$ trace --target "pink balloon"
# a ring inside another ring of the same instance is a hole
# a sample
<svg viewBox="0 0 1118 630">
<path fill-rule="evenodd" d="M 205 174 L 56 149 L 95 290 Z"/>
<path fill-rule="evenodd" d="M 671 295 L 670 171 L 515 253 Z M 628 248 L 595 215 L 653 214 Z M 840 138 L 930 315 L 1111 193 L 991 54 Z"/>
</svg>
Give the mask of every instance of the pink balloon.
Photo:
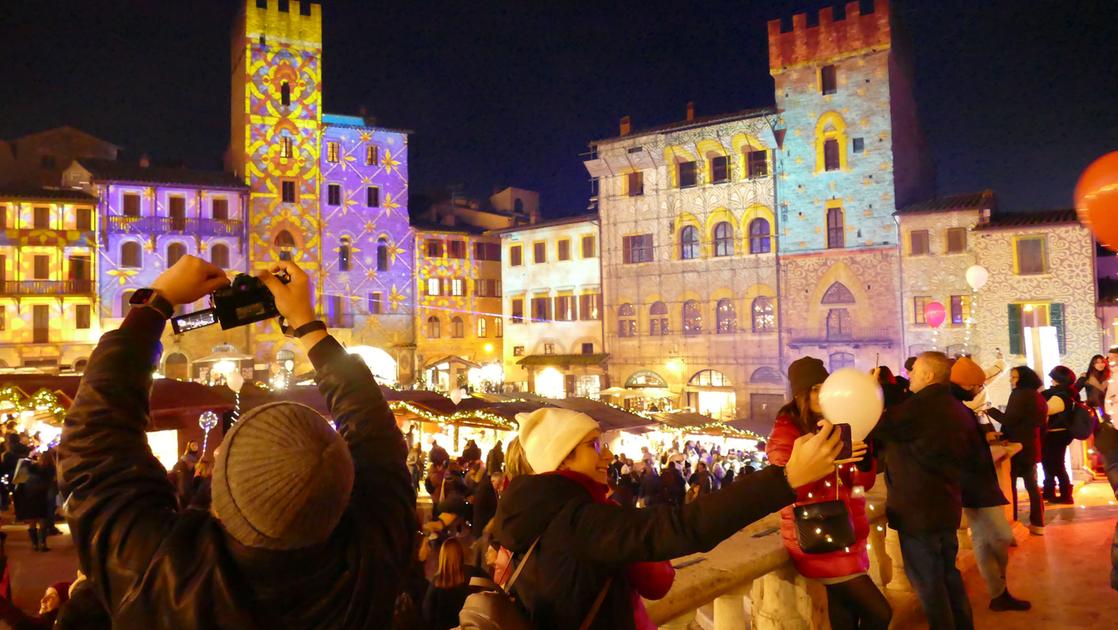
<svg viewBox="0 0 1118 630">
<path fill-rule="evenodd" d="M 938 302 L 930 302 L 926 304 L 924 311 L 925 322 L 933 328 L 938 328 L 943 324 L 946 318 L 946 311 L 944 305 Z"/>
</svg>

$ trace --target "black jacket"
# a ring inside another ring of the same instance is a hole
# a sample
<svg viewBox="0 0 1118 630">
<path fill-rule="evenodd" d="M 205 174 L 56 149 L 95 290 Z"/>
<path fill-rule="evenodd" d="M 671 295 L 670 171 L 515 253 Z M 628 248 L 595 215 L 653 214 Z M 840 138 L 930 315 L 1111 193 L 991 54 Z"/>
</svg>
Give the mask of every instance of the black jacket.
<svg viewBox="0 0 1118 630">
<path fill-rule="evenodd" d="M 60 449 L 60 477 L 67 500 L 68 518 L 81 565 L 119 628 L 383 628 L 389 626 L 402 574 L 410 561 L 415 528 L 414 495 L 405 465 L 405 442 L 381 393 L 364 362 L 346 352 L 332 337 L 319 342 L 310 353 L 320 390 L 351 453 L 356 472 L 349 507 L 329 540 L 320 546 L 288 551 L 251 549 L 234 542 L 208 510 L 178 510 L 175 491 L 146 442 L 151 375 L 158 362 L 163 319 L 152 309 L 133 309 L 120 329 L 104 335 L 94 352 L 65 423 Z"/>
<path fill-rule="evenodd" d="M 710 549 L 746 525 L 793 502 L 796 496 L 785 480 L 783 468 L 773 466 L 728 489 L 708 494 L 683 507 L 630 508 L 595 503 L 587 490 L 577 482 L 555 474 L 525 476 L 514 479 L 499 504 L 494 527 L 494 539 L 517 554 L 523 554 L 538 537 L 540 541 L 514 587 L 537 630 L 577 629 L 609 577 L 614 579 L 592 628 L 625 630 L 634 627 L 633 607 L 624 567 L 639 561 L 662 561 Z"/>
<path fill-rule="evenodd" d="M 961 519 L 962 497 L 960 486 L 963 462 L 973 455 L 977 428 L 970 432 L 967 427 L 974 424 L 973 415 L 950 391 L 946 384 L 932 384 L 912 395 L 903 403 L 888 410 L 869 437 L 884 444 L 885 477 L 888 490 L 886 508 L 890 527 L 899 531 L 913 533 L 931 532 L 957 529 Z"/>
<path fill-rule="evenodd" d="M 963 508 L 980 508 L 1004 505 L 1008 503 L 1000 487 L 991 451 L 976 415 L 970 408 L 966 408 L 970 419 L 967 430 L 977 436 L 971 443 L 973 454 L 964 460 L 960 480 Z M 970 393 L 952 383 L 951 390 L 953 395 L 961 401 L 969 401 L 974 398 Z"/>
<path fill-rule="evenodd" d="M 1040 392 L 1029 388 L 1020 387 L 1012 390 L 1004 414 L 996 409 L 989 410 L 988 414 L 1002 424 L 1002 432 L 1008 441 L 1021 443 L 1024 448 L 1012 458 L 1017 466 L 1040 462 L 1040 450 L 1039 437 L 1046 427 L 1047 404 Z"/>
<path fill-rule="evenodd" d="M 1055 414 L 1047 417 L 1047 430 L 1051 431 L 1054 429 L 1066 429 L 1070 428 L 1075 409 L 1074 403 L 1080 400 L 1077 392 L 1063 386 L 1056 385 L 1043 391 L 1041 395 L 1045 399 L 1046 403 L 1054 397 L 1059 397 L 1063 403 L 1064 411 Z"/>
</svg>

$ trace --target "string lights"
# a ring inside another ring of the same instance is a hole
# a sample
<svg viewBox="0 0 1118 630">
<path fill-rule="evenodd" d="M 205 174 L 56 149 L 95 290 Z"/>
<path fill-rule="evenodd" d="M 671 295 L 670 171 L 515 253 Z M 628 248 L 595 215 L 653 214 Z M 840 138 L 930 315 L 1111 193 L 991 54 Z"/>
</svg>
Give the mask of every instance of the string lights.
<svg viewBox="0 0 1118 630">
<path fill-rule="evenodd" d="M 61 422 L 65 415 L 65 410 L 55 393 L 47 389 L 41 389 L 33 395 L 29 396 L 17 386 L 8 385 L 0 388 L 0 407 L 9 412 L 21 412 L 26 411 L 45 412 L 54 416 L 55 420 Z"/>
</svg>

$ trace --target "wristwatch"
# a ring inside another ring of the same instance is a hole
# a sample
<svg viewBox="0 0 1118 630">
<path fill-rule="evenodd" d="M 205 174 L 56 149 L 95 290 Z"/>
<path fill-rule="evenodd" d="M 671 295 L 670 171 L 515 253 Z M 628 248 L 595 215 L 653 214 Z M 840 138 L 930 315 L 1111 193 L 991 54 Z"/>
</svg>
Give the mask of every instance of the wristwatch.
<svg viewBox="0 0 1118 630">
<path fill-rule="evenodd" d="M 312 332 L 320 330 L 326 332 L 327 331 L 327 327 L 325 323 L 319 320 L 315 320 L 302 325 L 292 331 L 291 336 L 296 338 L 300 338 Z"/>
<path fill-rule="evenodd" d="M 164 298 L 153 288 L 141 288 L 133 293 L 129 300 L 130 306 L 148 307 L 153 309 L 160 313 L 164 318 L 169 319 L 174 315 L 174 307 L 169 301 Z"/>
</svg>

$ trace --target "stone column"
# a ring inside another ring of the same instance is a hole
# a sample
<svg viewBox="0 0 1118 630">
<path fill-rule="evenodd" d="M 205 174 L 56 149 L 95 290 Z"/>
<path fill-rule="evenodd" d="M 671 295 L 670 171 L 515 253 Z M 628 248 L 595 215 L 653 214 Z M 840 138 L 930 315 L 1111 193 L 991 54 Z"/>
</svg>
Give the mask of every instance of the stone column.
<svg viewBox="0 0 1118 630">
<path fill-rule="evenodd" d="M 898 531 L 887 527 L 885 540 L 886 552 L 891 559 L 892 567 L 892 578 L 887 586 L 888 590 L 910 593 L 914 592 L 913 588 L 904 571 L 903 559 L 900 547 Z"/>
<path fill-rule="evenodd" d="M 787 564 L 753 581 L 751 592 L 753 630 L 811 630 L 828 626 L 825 588 L 818 582 L 802 577 L 791 564 Z"/>
<path fill-rule="evenodd" d="M 716 598 L 713 603 L 714 625 L 714 630 L 739 630 L 748 627 L 746 604 L 746 597 L 750 594 L 752 582 L 747 582 L 734 590 Z"/>
<path fill-rule="evenodd" d="M 892 582 L 894 570 L 893 561 L 887 550 L 886 543 L 886 526 L 884 521 L 876 522 L 870 521 L 870 532 L 867 543 L 867 551 L 870 561 L 869 575 L 880 588 L 884 589 Z"/>
<path fill-rule="evenodd" d="M 694 610 L 689 611 L 689 612 L 658 626 L 660 630 L 687 630 L 695 618 L 696 614 Z"/>
</svg>

